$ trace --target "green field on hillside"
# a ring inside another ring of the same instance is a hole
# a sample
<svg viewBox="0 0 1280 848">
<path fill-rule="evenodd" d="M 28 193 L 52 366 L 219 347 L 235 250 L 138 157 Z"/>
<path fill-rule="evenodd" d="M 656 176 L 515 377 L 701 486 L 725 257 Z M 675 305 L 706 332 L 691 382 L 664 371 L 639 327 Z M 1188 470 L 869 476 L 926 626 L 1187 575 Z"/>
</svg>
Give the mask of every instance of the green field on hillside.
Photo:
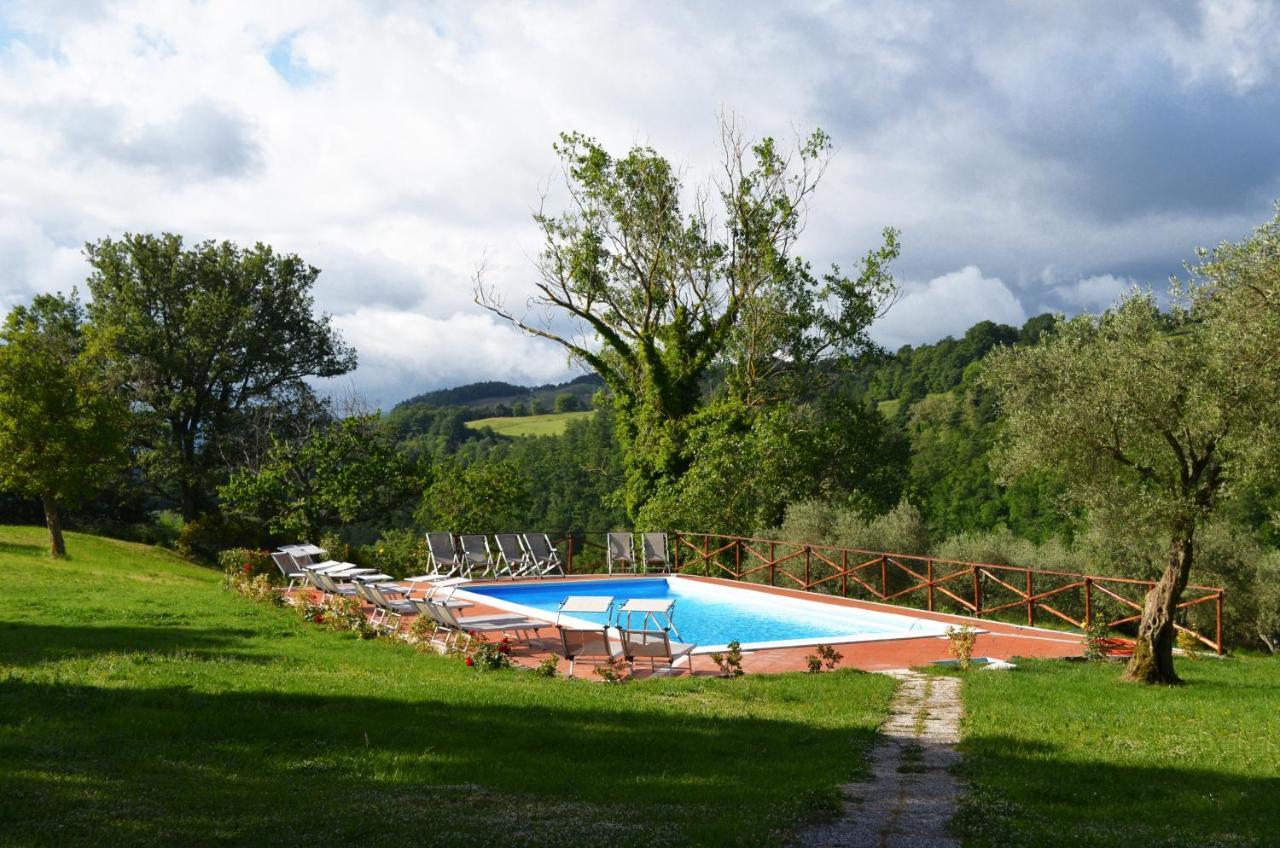
<svg viewBox="0 0 1280 848">
<path fill-rule="evenodd" d="M 724 679 L 676 677 L 611 686 L 595 681 L 540 678 L 521 670 L 478 673 L 460 662 L 382 639 L 367 641 L 302 622 L 291 609 L 260 605 L 220 589 L 221 575 L 157 549 L 68 533 L 69 562 L 49 561 L 43 528 L 0 528 L 0 843 L 25 845 L 404 844 L 442 846 L 588 846 L 781 845 L 793 824 L 837 810 L 837 785 L 859 775 L 894 686 L 889 678 L 849 671 Z"/>
<path fill-rule="evenodd" d="M 467 421 L 466 426 L 472 429 L 488 428 L 501 435 L 513 437 L 558 435 L 563 433 L 569 422 L 591 416 L 593 411 L 577 411 L 571 412 L 513 417 L 496 417 Z"/>
</svg>

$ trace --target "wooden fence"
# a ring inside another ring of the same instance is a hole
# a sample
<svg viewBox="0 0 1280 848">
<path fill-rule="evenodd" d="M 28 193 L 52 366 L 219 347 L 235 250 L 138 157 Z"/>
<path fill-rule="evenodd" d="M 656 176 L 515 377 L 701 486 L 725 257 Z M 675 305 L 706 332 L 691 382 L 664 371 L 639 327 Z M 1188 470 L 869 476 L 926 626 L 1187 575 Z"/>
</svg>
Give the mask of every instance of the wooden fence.
<svg viewBox="0 0 1280 848">
<path fill-rule="evenodd" d="M 1155 581 L 964 561 L 719 534 L 680 532 L 668 534 L 672 572 L 712 576 L 896 604 L 929 610 L 981 617 L 1005 618 L 1025 612 L 1026 624 L 1033 626 L 1042 614 L 1082 629 L 1087 621 L 1096 621 L 1111 629 L 1131 629 L 1140 619 L 1143 600 Z M 1185 613 L 1176 627 L 1218 653 L 1223 653 L 1223 588 L 1188 584 L 1178 608 Z M 567 571 L 574 572 L 574 553 L 604 548 L 587 537 L 599 534 L 564 534 Z M 1212 604 L 1212 617 L 1200 613 L 1201 607 Z"/>
</svg>

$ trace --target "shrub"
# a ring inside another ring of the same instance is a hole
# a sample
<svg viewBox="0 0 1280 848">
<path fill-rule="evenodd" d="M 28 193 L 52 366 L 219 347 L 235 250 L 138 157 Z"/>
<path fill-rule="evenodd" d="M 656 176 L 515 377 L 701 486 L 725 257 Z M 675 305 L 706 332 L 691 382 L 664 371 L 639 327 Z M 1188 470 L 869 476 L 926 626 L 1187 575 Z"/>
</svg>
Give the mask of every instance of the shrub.
<svg viewBox="0 0 1280 848">
<path fill-rule="evenodd" d="M 745 673 L 742 667 L 742 655 L 740 642 L 736 640 L 727 644 L 727 653 L 713 652 L 710 656 L 711 660 L 718 666 L 721 676 L 730 678 L 741 676 Z"/>
<path fill-rule="evenodd" d="M 237 545 L 261 545 L 267 542 L 260 526 L 236 517 L 230 517 L 217 513 L 211 513 L 184 524 L 181 528 L 174 543 L 175 550 L 182 556 L 205 562 L 214 562 L 222 550 Z"/>
<path fill-rule="evenodd" d="M 822 662 L 821 658 L 814 654 L 810 654 L 805 657 L 808 673 L 819 673 L 822 668 Z"/>
<path fill-rule="evenodd" d="M 331 630 L 356 632 L 361 638 L 374 638 L 377 634 L 377 630 L 371 626 L 359 602 L 354 597 L 330 596 L 323 606 L 322 620 Z"/>
<path fill-rule="evenodd" d="M 978 631 L 968 624 L 957 627 L 947 626 L 945 633 L 949 641 L 948 653 L 957 660 L 958 666 L 961 670 L 968 670 Z"/>
<path fill-rule="evenodd" d="M 618 657 L 613 657 L 603 664 L 595 667 L 594 673 L 603 678 L 606 683 L 621 684 L 631 680 L 631 670 L 625 659 Z"/>
<path fill-rule="evenodd" d="M 817 645 L 816 650 L 824 665 L 827 670 L 834 670 L 843 658 L 843 654 L 836 650 L 832 645 Z"/>
<path fill-rule="evenodd" d="M 556 654 L 551 654 L 539 662 L 537 666 L 532 670 L 535 675 L 541 677 L 554 678 L 558 676 L 558 668 L 559 658 Z"/>
<path fill-rule="evenodd" d="M 397 578 L 426 573 L 429 569 L 429 552 L 424 537 L 412 530 L 386 530 L 375 543 L 358 549 L 358 557 L 361 564 L 376 568 Z"/>
<path fill-rule="evenodd" d="M 1106 644 L 1109 637 L 1109 629 L 1103 620 L 1096 617 L 1086 621 L 1083 629 L 1084 635 L 1084 647 L 1083 656 L 1086 661 L 1093 662 L 1104 660 L 1106 656 Z"/>
<path fill-rule="evenodd" d="M 466 665 L 474 668 L 478 671 L 490 671 L 508 668 L 512 665 L 510 656 L 511 648 L 509 638 L 503 637 L 499 643 L 487 642 L 480 642 L 472 653 L 465 658 Z"/>
<path fill-rule="evenodd" d="M 414 644 L 425 647 L 431 643 L 437 628 L 437 623 L 426 615 L 419 615 L 414 620 L 406 632 L 406 640 Z"/>
<path fill-rule="evenodd" d="M 227 575 L 233 572 L 242 573 L 249 577 L 261 575 L 267 575 L 273 578 L 279 573 L 272 560 L 269 552 L 265 550 L 238 547 L 226 549 L 220 552 L 217 557 L 218 564 Z"/>
</svg>

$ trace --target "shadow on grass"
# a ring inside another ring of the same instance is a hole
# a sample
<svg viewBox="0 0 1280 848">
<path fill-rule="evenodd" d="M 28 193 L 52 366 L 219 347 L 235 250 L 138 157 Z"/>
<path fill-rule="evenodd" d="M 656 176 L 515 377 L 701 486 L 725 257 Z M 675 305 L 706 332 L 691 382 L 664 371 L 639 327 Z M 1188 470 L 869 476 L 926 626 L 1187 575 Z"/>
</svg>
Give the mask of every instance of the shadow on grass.
<svg viewBox="0 0 1280 848">
<path fill-rule="evenodd" d="M 871 729 L 825 728 L 802 722 L 699 716 L 695 709 L 608 697 L 602 685 L 548 681 L 533 686 L 486 684 L 452 675 L 440 678 L 443 686 L 478 687 L 463 698 L 443 691 L 439 700 L 258 692 L 195 692 L 183 687 L 118 689 L 0 680 L 0 777 L 0 829 L 21 842 L 305 844 L 405 840 L 428 845 L 750 845 L 778 843 L 785 827 L 816 809 L 834 811 L 834 788 L 873 737 Z M 547 705 L 548 693 L 566 703 Z"/>
<path fill-rule="evenodd" d="M 4 541 L 0 541 L 0 555 L 6 555 L 19 556 L 33 558 L 43 558 L 48 559 L 48 548 L 37 544 L 19 543 Z"/>
<path fill-rule="evenodd" d="M 1248 776 L 1211 769 L 1212 762 L 1162 767 L 1079 760 L 1078 756 L 1065 756 L 1058 746 L 1008 736 L 984 734 L 966 741 L 960 773 L 971 781 L 972 793 L 963 800 L 952 829 L 959 835 L 980 845 L 1088 848 L 1120 845 L 1273 845 L 1280 830 L 1280 777 Z"/>
<path fill-rule="evenodd" d="M 219 630 L 175 626 L 129 627 L 115 626 L 39 625 L 22 622 L 0 622 L 0 661 L 14 666 L 32 666 L 45 663 L 123 653 L 180 654 L 191 658 L 213 660 L 229 660 L 264 664 L 272 661 L 272 657 L 231 651 L 256 632 L 249 630 Z"/>
</svg>

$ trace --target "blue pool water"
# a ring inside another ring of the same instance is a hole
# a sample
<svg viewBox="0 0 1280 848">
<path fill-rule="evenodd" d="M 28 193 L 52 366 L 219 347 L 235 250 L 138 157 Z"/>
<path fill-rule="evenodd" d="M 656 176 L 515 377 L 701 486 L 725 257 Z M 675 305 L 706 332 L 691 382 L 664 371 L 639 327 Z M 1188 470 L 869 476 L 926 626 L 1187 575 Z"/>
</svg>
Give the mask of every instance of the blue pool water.
<svg viewBox="0 0 1280 848">
<path fill-rule="evenodd" d="M 558 581 L 517 584 L 465 586 L 466 592 L 538 611 L 550 620 L 566 596 L 612 596 L 615 600 L 615 615 L 608 623 L 616 623 L 616 609 L 630 599 L 674 599 L 673 621 L 681 640 L 710 648 L 736 640 L 746 645 L 794 641 L 864 641 L 940 634 L 942 628 L 937 622 L 892 613 L 840 607 L 812 601 L 777 596 L 746 588 L 737 588 L 679 578 L 646 578 Z M 575 619 L 606 623 L 604 614 L 573 613 Z"/>
</svg>

